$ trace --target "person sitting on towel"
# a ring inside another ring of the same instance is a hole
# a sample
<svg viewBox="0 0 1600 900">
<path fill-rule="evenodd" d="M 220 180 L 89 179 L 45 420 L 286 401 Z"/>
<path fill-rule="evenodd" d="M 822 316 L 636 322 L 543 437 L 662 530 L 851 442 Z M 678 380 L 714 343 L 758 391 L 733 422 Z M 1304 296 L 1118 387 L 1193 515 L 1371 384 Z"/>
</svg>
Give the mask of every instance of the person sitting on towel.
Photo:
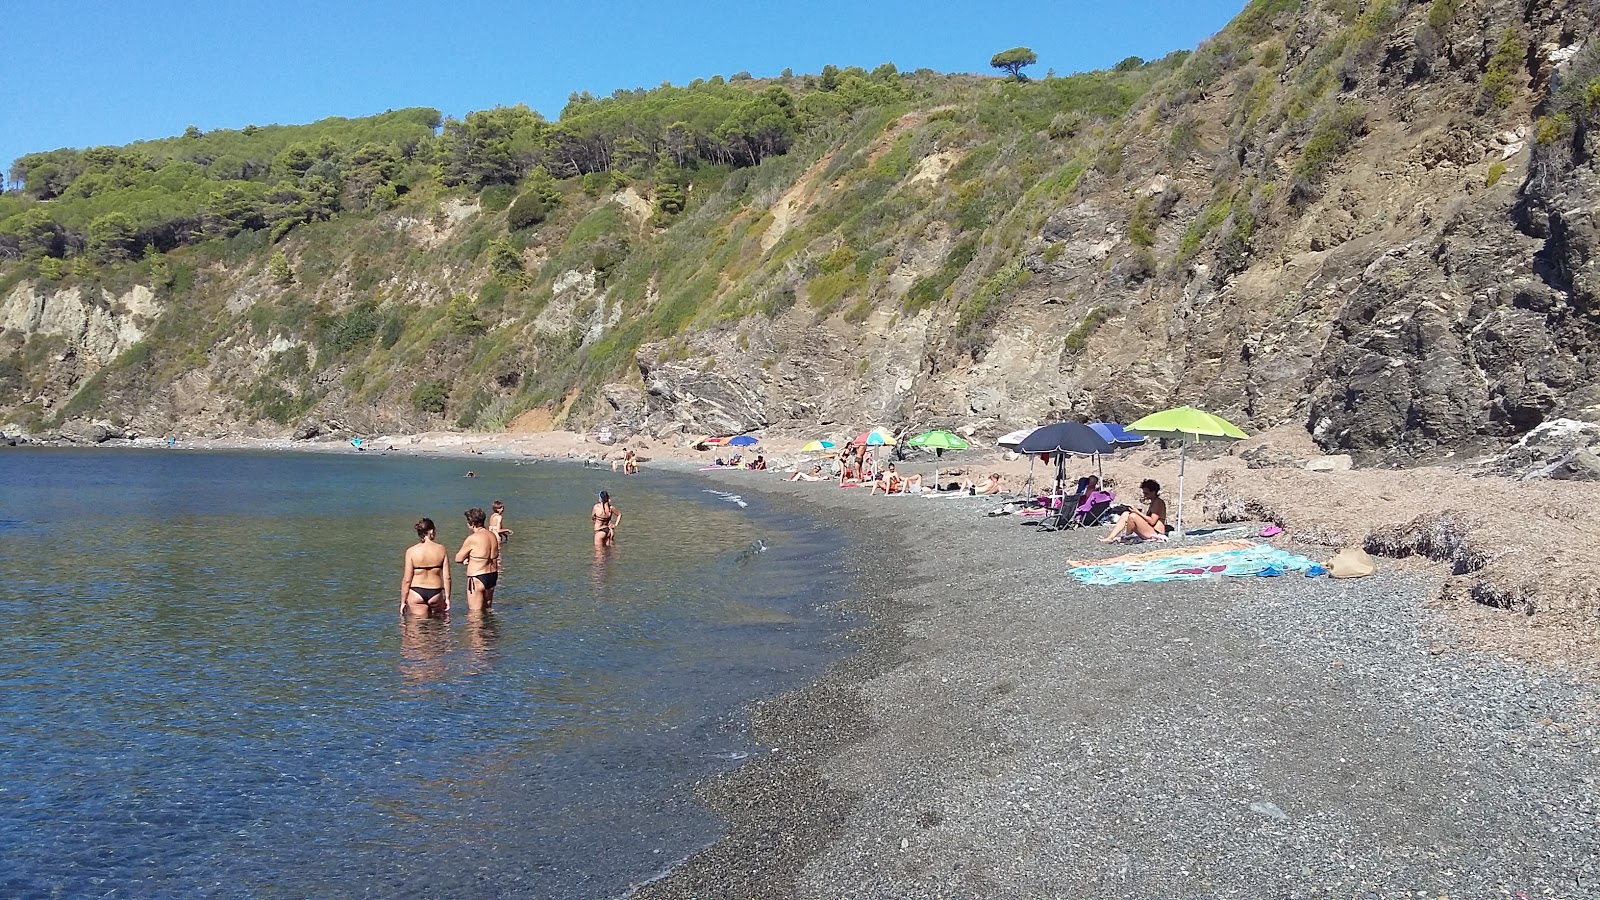
<svg viewBox="0 0 1600 900">
<path fill-rule="evenodd" d="M 902 481 L 896 470 L 895 464 L 891 461 L 873 482 L 869 495 L 875 494 L 880 488 L 886 494 L 900 493 L 902 488 Z"/>
<path fill-rule="evenodd" d="M 1144 513 L 1132 508 L 1122 513 L 1108 535 L 1100 540 L 1104 543 L 1112 543 L 1128 535 L 1147 540 L 1163 537 L 1168 533 L 1166 501 L 1159 496 L 1160 484 L 1152 479 L 1146 479 L 1139 484 L 1146 506 Z"/>
</svg>

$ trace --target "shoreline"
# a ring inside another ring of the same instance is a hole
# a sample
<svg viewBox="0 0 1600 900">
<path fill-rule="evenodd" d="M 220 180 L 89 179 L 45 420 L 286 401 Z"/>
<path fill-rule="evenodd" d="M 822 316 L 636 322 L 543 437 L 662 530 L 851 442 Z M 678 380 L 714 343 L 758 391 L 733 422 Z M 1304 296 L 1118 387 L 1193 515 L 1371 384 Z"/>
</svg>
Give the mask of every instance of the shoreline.
<svg viewBox="0 0 1600 900">
<path fill-rule="evenodd" d="M 1453 610 L 1435 599 L 1453 579 L 1422 553 L 1407 561 L 1380 559 L 1380 576 L 1354 582 L 1290 579 L 1177 588 L 1167 584 L 1090 589 L 1066 583 L 1062 559 L 1110 554 L 1080 533 L 1049 535 L 980 514 L 991 501 L 875 497 L 818 484 L 784 482 L 776 472 L 697 471 L 712 486 L 796 504 L 852 538 L 847 564 L 861 596 L 832 601 L 867 623 L 846 636 L 857 648 L 814 683 L 750 708 L 752 735 L 768 751 L 696 791 L 729 826 L 724 838 L 635 891 L 641 897 L 1181 896 L 1346 895 L 1412 885 L 1451 895 L 1540 889 L 1557 898 L 1600 888 L 1600 838 L 1580 823 L 1600 816 L 1593 800 L 1569 789 L 1600 777 L 1600 691 L 1582 666 L 1500 655 L 1475 622 L 1528 632 L 1526 617 L 1484 607 Z M 423 456 L 584 460 L 584 456 L 431 447 L 394 451 Z M 1284 471 L 1250 472 L 1256 497 L 1293 480 Z M 279 447 L 241 442 L 206 449 L 352 451 L 347 445 Z M 1203 495 L 1242 476 L 1224 466 L 1190 490 Z M 678 473 L 697 472 L 691 457 L 653 462 Z M 1159 452 L 1126 464 L 1160 471 Z"/>
</svg>

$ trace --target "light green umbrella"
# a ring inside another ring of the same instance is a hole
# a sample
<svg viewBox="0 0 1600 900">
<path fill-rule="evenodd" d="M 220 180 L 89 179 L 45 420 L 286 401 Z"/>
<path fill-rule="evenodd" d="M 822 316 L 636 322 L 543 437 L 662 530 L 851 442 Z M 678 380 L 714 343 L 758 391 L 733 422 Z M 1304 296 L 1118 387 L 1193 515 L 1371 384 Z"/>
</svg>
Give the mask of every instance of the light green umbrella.
<svg viewBox="0 0 1600 900">
<path fill-rule="evenodd" d="M 1127 430 L 1150 437 L 1180 440 L 1180 474 L 1176 533 L 1183 535 L 1182 522 L 1183 492 L 1187 442 L 1195 441 L 1218 440 L 1240 440 L 1248 437 L 1241 429 L 1222 418 L 1189 406 L 1183 406 L 1148 415 L 1130 424 Z"/>
<path fill-rule="evenodd" d="M 940 430 L 933 430 L 916 435 L 907 441 L 908 446 L 930 449 L 964 450 L 969 448 L 969 444 L 959 436 L 951 432 Z"/>
<path fill-rule="evenodd" d="M 968 449 L 970 445 L 961 437 L 953 433 L 942 430 L 933 430 L 916 435 L 907 441 L 908 446 L 937 450 L 963 450 Z M 939 480 L 939 469 L 936 465 L 934 480 L 936 487 Z"/>
</svg>

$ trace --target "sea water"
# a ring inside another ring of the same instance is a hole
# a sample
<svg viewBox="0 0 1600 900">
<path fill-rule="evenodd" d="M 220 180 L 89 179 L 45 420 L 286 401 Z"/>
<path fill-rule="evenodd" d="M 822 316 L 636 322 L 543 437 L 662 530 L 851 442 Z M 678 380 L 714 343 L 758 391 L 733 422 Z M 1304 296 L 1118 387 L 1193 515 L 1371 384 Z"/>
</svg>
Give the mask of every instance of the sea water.
<svg viewBox="0 0 1600 900">
<path fill-rule="evenodd" d="M 827 564 L 840 547 L 828 529 L 747 497 L 726 503 L 692 477 L 649 471 L 634 478 L 565 464 L 423 459 L 368 453 L 336 455 L 26 449 L 0 455 L 0 896 L 253 896 L 614 897 L 714 841 L 722 826 L 693 796 L 693 783 L 761 752 L 747 732 L 747 704 L 805 682 L 843 651 L 838 617 L 821 607 L 847 587 Z M 452 554 L 466 534 L 462 511 L 504 500 L 510 539 L 493 612 L 467 613 L 460 567 L 455 572 L 457 609 L 445 620 L 411 620 L 399 615 L 400 560 L 418 516 L 432 516 Z M 624 515 L 615 548 L 594 548 L 588 510 L 603 487 Z"/>
</svg>

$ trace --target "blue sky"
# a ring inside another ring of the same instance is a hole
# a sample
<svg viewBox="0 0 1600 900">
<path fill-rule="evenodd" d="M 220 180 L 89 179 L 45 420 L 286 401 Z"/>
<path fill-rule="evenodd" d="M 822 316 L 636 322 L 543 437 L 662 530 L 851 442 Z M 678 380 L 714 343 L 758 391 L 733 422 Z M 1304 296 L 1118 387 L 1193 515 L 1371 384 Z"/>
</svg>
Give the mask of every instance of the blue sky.
<svg viewBox="0 0 1600 900">
<path fill-rule="evenodd" d="M 572 90 L 597 93 L 747 70 L 761 77 L 792 67 L 797 73 L 817 72 L 824 64 L 874 66 L 889 60 L 904 70 L 985 71 L 992 53 L 1023 44 L 1039 53 L 1038 75 L 1106 67 L 1132 54 L 1152 59 L 1174 49 L 1191 49 L 1237 13 L 1245 0 L 1079 0 L 1009 4 L 943 0 L 873 0 L 869 2 L 607 2 L 373 2 L 369 0 L 134 4 L 92 0 L 14 5 L 0 23 L 0 167 L 26 152 L 127 142 L 179 134 L 189 123 L 207 129 L 307 122 L 330 115 L 359 116 L 407 106 L 429 106 L 457 116 L 474 109 L 525 102 L 554 119 Z"/>
</svg>

